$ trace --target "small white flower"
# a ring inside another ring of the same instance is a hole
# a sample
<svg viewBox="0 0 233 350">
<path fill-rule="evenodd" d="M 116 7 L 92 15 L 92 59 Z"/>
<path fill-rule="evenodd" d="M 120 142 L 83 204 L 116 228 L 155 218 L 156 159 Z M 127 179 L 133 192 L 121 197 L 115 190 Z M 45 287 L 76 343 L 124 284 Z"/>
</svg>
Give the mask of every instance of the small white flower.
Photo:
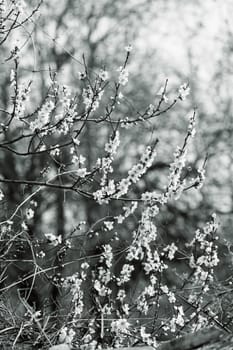
<svg viewBox="0 0 233 350">
<path fill-rule="evenodd" d="M 152 104 L 150 104 L 148 108 L 147 113 L 148 115 L 152 115 L 153 114 L 155 110 L 155 106 Z"/>
<path fill-rule="evenodd" d="M 42 145 L 39 150 L 41 152 L 46 150 L 46 146 L 44 145 Z"/>
<path fill-rule="evenodd" d="M 36 311 L 31 314 L 31 321 L 35 321 L 38 322 L 41 316 L 41 311 L 39 310 L 40 311 Z"/>
<path fill-rule="evenodd" d="M 163 250 L 168 253 L 168 258 L 169 260 L 173 260 L 176 252 L 178 249 L 178 248 L 174 243 L 173 241 L 171 244 L 166 246 Z"/>
<path fill-rule="evenodd" d="M 34 131 L 37 129 L 41 129 L 50 122 L 50 119 L 52 111 L 54 110 L 55 106 L 54 102 L 50 100 L 46 101 L 38 112 L 38 114 L 35 120 L 30 123 L 30 128 L 33 132 Z"/>
<path fill-rule="evenodd" d="M 45 252 L 41 250 L 41 251 L 37 253 L 37 257 L 40 258 L 44 258 L 46 254 L 45 253 Z"/>
<path fill-rule="evenodd" d="M 60 331 L 59 336 L 59 343 L 67 344 L 71 344 L 75 335 L 75 331 L 72 328 L 68 330 L 67 327 L 63 327 Z"/>
<path fill-rule="evenodd" d="M 4 196 L 4 194 L 2 190 L 0 188 L 0 201 L 3 200 Z"/>
<path fill-rule="evenodd" d="M 83 165 L 85 163 L 86 159 L 87 158 L 81 155 L 79 157 L 79 163 Z"/>
<path fill-rule="evenodd" d="M 80 72 L 78 73 L 79 77 L 80 80 L 84 80 L 86 77 L 86 73 L 82 72 Z"/>
<path fill-rule="evenodd" d="M 80 141 L 78 139 L 72 138 L 73 143 L 77 146 L 80 145 Z"/>
<path fill-rule="evenodd" d="M 129 314 L 130 309 L 128 304 L 123 304 L 122 307 L 123 312 L 127 315 Z"/>
<path fill-rule="evenodd" d="M 89 264 L 86 262 L 85 262 L 81 264 L 81 268 L 84 269 L 88 269 L 89 268 Z"/>
<path fill-rule="evenodd" d="M 181 100 L 185 100 L 186 98 L 190 93 L 190 89 L 187 83 L 185 83 L 181 85 L 179 89 L 179 97 Z"/>
<path fill-rule="evenodd" d="M 131 52 L 133 48 L 132 45 L 131 46 L 130 44 L 126 46 L 125 49 L 126 52 Z"/>
<path fill-rule="evenodd" d="M 67 327 L 63 327 L 60 331 L 59 336 L 59 343 L 64 343 L 65 341 L 65 339 L 67 335 Z"/>
<path fill-rule="evenodd" d="M 105 151 L 110 154 L 113 155 L 115 155 L 120 144 L 120 135 L 118 131 L 117 130 L 113 139 L 110 138 L 109 142 L 105 144 Z"/>
<path fill-rule="evenodd" d="M 11 84 L 14 84 L 15 82 L 15 76 L 16 78 L 15 70 L 11 69 L 10 76 L 10 80 Z"/>
<path fill-rule="evenodd" d="M 118 216 L 114 218 L 117 220 L 118 224 L 122 224 L 125 218 L 123 215 L 118 215 Z"/>
<path fill-rule="evenodd" d="M 109 231 L 113 229 L 113 222 L 111 221 L 105 221 L 104 224 Z"/>
<path fill-rule="evenodd" d="M 62 242 L 62 238 L 61 235 L 57 236 L 52 233 L 46 233 L 45 236 L 48 241 L 48 243 L 49 243 L 54 246 L 56 246 Z"/>
<path fill-rule="evenodd" d="M 130 326 L 130 323 L 125 319 L 118 319 L 120 320 L 112 321 L 111 326 L 111 331 L 117 334 L 122 333 L 126 333 Z"/>
<path fill-rule="evenodd" d="M 122 67 L 120 67 L 116 70 L 120 72 L 119 77 L 119 84 L 122 84 L 120 85 L 125 86 L 127 84 L 128 80 L 129 73 L 127 69 L 121 66 Z"/>
<path fill-rule="evenodd" d="M 12 1 L 12 2 L 14 6 L 14 10 L 17 12 L 21 12 L 21 13 L 25 11 L 26 4 L 24 0 L 18 0 L 16 1 Z"/>
<path fill-rule="evenodd" d="M 50 152 L 51 156 L 59 156 L 60 154 L 59 144 L 58 146 L 57 144 L 56 148 L 52 149 Z"/>
<path fill-rule="evenodd" d="M 95 279 L 94 286 L 95 290 L 99 293 L 100 296 L 105 296 L 107 295 L 108 289 L 103 285 L 101 285 L 100 281 L 96 280 Z"/>
<path fill-rule="evenodd" d="M 146 333 L 146 329 L 143 325 L 140 330 L 140 334 L 143 342 L 147 342 L 150 337 L 150 334 L 148 333 Z"/>
<path fill-rule="evenodd" d="M 165 285 L 163 285 L 159 288 L 166 294 L 170 293 L 169 292 L 169 290 L 167 286 Z"/>
<path fill-rule="evenodd" d="M 33 218 L 34 216 L 34 210 L 30 208 L 26 209 L 26 218 L 29 220 Z"/>
<path fill-rule="evenodd" d="M 26 223 L 25 222 L 24 220 L 21 224 L 22 229 L 26 231 L 27 231 L 28 227 Z"/>
<path fill-rule="evenodd" d="M 117 296 L 117 300 L 120 300 L 122 303 L 123 300 L 126 296 L 125 290 L 121 289 L 119 289 Z"/>
<path fill-rule="evenodd" d="M 79 177 L 83 178 L 87 175 L 87 171 L 86 168 L 81 168 L 76 171 L 76 172 Z"/>
<path fill-rule="evenodd" d="M 102 81 L 106 81 L 108 79 L 109 75 L 107 71 L 101 69 L 99 73 L 99 77 Z"/>
</svg>

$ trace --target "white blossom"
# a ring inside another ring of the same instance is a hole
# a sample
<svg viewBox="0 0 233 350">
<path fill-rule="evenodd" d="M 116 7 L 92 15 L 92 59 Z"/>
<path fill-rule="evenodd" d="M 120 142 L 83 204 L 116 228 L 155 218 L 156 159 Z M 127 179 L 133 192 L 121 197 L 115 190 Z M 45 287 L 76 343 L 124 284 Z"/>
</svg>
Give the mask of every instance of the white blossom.
<svg viewBox="0 0 233 350">
<path fill-rule="evenodd" d="M 0 188 L 0 201 L 2 201 L 4 197 L 4 194 L 2 190 Z"/>
<path fill-rule="evenodd" d="M 101 69 L 99 73 L 99 77 L 102 81 L 106 81 L 109 77 L 109 73 L 106 71 Z"/>
<path fill-rule="evenodd" d="M 107 229 L 108 230 L 112 230 L 113 228 L 113 221 L 104 221 L 104 224 Z"/>
<path fill-rule="evenodd" d="M 79 177 L 84 178 L 87 174 L 88 173 L 86 168 L 79 168 L 81 169 L 77 169 L 76 172 L 76 173 Z"/>
<path fill-rule="evenodd" d="M 190 93 L 190 88 L 187 83 L 185 83 L 181 85 L 179 89 L 179 96 L 181 100 L 185 100 L 186 98 Z"/>
<path fill-rule="evenodd" d="M 131 46 L 130 44 L 126 46 L 125 49 L 126 52 L 131 52 L 133 48 L 132 45 Z"/>
<path fill-rule="evenodd" d="M 43 105 L 39 111 L 37 116 L 34 121 L 33 120 L 30 124 L 30 129 L 33 131 L 42 129 L 45 126 L 50 122 L 51 118 L 51 114 L 55 106 L 53 101 L 49 100 L 47 100 Z"/>
<path fill-rule="evenodd" d="M 48 242 L 53 246 L 58 246 L 56 245 L 61 244 L 62 240 L 62 239 L 61 235 L 57 236 L 55 234 L 51 233 L 46 233 L 45 236 Z"/>
<path fill-rule="evenodd" d="M 26 214 L 25 212 L 27 220 L 29 220 L 33 218 L 34 216 L 34 210 L 30 208 L 26 209 Z"/>
<path fill-rule="evenodd" d="M 129 73 L 127 69 L 121 66 L 122 67 L 120 67 L 116 70 L 120 72 L 119 77 L 119 85 L 120 83 L 123 87 L 124 86 L 126 85 L 128 81 Z"/>
<path fill-rule="evenodd" d="M 124 333 L 128 331 L 130 326 L 130 324 L 127 320 L 122 318 L 123 319 L 121 319 L 114 321 L 111 322 L 111 331 L 116 334 L 118 335 L 120 333 Z"/>
</svg>

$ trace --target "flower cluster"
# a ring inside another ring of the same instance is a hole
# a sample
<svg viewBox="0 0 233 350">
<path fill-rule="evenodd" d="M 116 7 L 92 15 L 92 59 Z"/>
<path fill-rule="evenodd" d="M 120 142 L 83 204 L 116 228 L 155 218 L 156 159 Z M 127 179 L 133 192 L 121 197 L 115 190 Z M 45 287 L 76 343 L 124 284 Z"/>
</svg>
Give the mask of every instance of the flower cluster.
<svg viewBox="0 0 233 350">
<path fill-rule="evenodd" d="M 133 202 L 131 206 L 124 206 L 123 209 L 122 207 L 123 213 L 119 214 L 119 215 L 114 217 L 114 218 L 117 222 L 118 224 L 122 224 L 126 218 L 127 218 L 132 214 L 134 213 L 138 206 L 138 203 L 137 202 Z"/>
<path fill-rule="evenodd" d="M 150 274 L 152 272 L 162 272 L 163 270 L 168 268 L 168 267 L 163 261 L 161 258 L 161 256 L 157 250 L 154 250 L 153 252 L 147 247 L 146 257 L 146 261 L 143 264 L 144 270 L 146 274 Z"/>
<path fill-rule="evenodd" d="M 196 230 L 195 236 L 191 242 L 187 244 L 187 246 L 194 247 L 196 254 L 192 253 L 190 257 L 189 263 L 190 267 L 194 270 L 194 279 L 197 284 L 201 283 L 204 287 L 205 291 L 209 290 L 208 289 L 208 282 L 213 280 L 213 268 L 217 266 L 219 262 L 218 253 L 218 247 L 216 243 L 217 238 L 215 235 L 218 227 L 218 223 L 216 219 L 216 215 L 214 213 L 212 216 L 212 220 L 206 224 L 206 225 L 201 231 L 200 229 Z"/>
<path fill-rule="evenodd" d="M 176 315 L 172 317 L 172 318 L 169 323 L 170 323 L 168 328 L 172 333 L 176 332 L 177 326 L 183 327 L 185 323 L 184 315 L 184 311 L 182 306 L 174 306 L 174 308 L 176 311 Z"/>
<path fill-rule="evenodd" d="M 113 179 L 108 180 L 108 174 L 113 172 L 113 170 L 112 163 L 116 154 L 118 148 L 120 144 L 120 135 L 118 131 L 116 131 L 114 137 L 110 139 L 108 143 L 106 143 L 104 148 L 107 153 L 107 155 L 106 156 L 102 158 L 97 160 L 97 168 L 99 168 L 102 173 L 101 185 L 101 189 L 100 189 L 93 193 L 94 199 L 100 204 L 104 203 L 108 203 L 109 199 L 109 196 L 113 195 L 116 192 L 115 183 Z"/>
<path fill-rule="evenodd" d="M 99 77 L 102 81 L 106 81 L 109 77 L 109 73 L 106 71 L 102 69 L 101 69 L 98 76 L 99 76 Z"/>
<path fill-rule="evenodd" d="M 119 135 L 120 136 L 118 131 L 117 130 L 113 138 L 110 139 L 108 143 L 106 143 L 104 148 L 105 150 L 111 158 L 115 155 L 116 155 L 116 153 L 120 143 L 120 139 Z"/>
<path fill-rule="evenodd" d="M 151 273 L 150 278 L 150 282 L 148 286 L 146 286 L 137 299 L 137 310 L 146 315 L 147 315 L 150 307 L 149 304 L 149 300 L 150 300 L 155 297 L 158 293 L 157 279 L 155 275 Z"/>
<path fill-rule="evenodd" d="M 120 72 L 119 75 L 119 84 L 123 86 L 125 86 L 126 85 L 128 81 L 129 73 L 127 69 L 121 66 L 121 67 L 118 68 L 117 71 Z"/>
<path fill-rule="evenodd" d="M 45 236 L 49 244 L 50 244 L 55 247 L 62 243 L 62 239 L 61 235 L 57 236 L 55 234 L 51 233 L 45 233 Z"/>
<path fill-rule="evenodd" d="M 113 276 L 112 275 L 111 266 L 112 268 L 113 260 L 113 255 L 112 248 L 110 244 L 106 244 L 108 245 L 103 245 L 103 252 L 99 260 L 100 264 L 100 266 L 98 266 L 97 270 L 94 275 L 94 280 L 93 285 L 99 297 L 109 296 L 112 292 L 108 285 L 111 281 Z"/>
<path fill-rule="evenodd" d="M 186 98 L 190 93 L 190 88 L 187 83 L 185 83 L 181 85 L 179 89 L 179 97 L 181 100 L 185 100 Z"/>
<path fill-rule="evenodd" d="M 198 173 L 196 178 L 194 179 L 193 179 L 192 183 L 195 188 L 198 189 L 202 188 L 203 185 L 206 177 L 205 175 L 206 171 L 204 167 L 197 169 L 197 173 Z"/>
<path fill-rule="evenodd" d="M 125 283 L 130 281 L 132 272 L 134 271 L 134 266 L 129 264 L 124 264 L 120 273 L 120 275 L 117 279 L 117 283 L 119 287 L 120 286 Z"/>
<path fill-rule="evenodd" d="M 98 91 L 93 89 L 91 86 L 87 86 L 89 87 L 83 89 L 83 95 L 82 93 L 83 98 L 83 102 L 85 106 L 85 108 L 87 112 L 94 111 L 99 107 L 99 104 L 103 94 L 104 90 L 103 91 L 100 87 Z"/>
<path fill-rule="evenodd" d="M 82 287 L 82 285 L 86 278 L 86 274 L 82 272 L 81 277 L 78 272 L 74 274 L 73 275 L 66 278 L 63 283 L 63 286 L 69 290 L 72 296 L 73 314 L 73 318 L 75 319 L 82 314 L 84 306 L 83 297 L 84 297 L 84 293 Z"/>
<path fill-rule="evenodd" d="M 130 324 L 127 319 L 123 318 L 119 319 L 118 319 L 111 322 L 111 332 L 113 333 L 114 337 L 114 347 L 122 347 L 122 345 L 124 341 L 125 338 L 126 340 L 129 335 L 130 337 Z"/>
<path fill-rule="evenodd" d="M 65 85 L 62 89 L 62 94 L 60 100 L 60 106 L 61 112 L 55 115 L 55 120 L 57 125 L 56 129 L 59 134 L 62 134 L 67 135 L 70 131 L 74 123 L 75 119 L 77 115 L 77 105 L 74 98 L 69 87 Z"/>
<path fill-rule="evenodd" d="M 2 201 L 4 197 L 4 194 L 1 188 L 0 191 L 0 201 Z"/>
<path fill-rule="evenodd" d="M 5 7 L 5 0 L 0 0 L 0 38 L 3 35 L 5 27 L 4 19 Z"/>
<path fill-rule="evenodd" d="M 126 319 L 120 319 L 118 320 L 112 321 L 111 326 L 111 331 L 117 335 L 120 333 L 126 333 L 128 330 L 129 332 L 130 324 Z"/>
<path fill-rule="evenodd" d="M 103 245 L 103 250 L 104 250 L 102 254 L 102 259 L 105 263 L 107 268 L 110 269 L 112 265 L 113 261 L 113 254 L 111 245 L 107 244 L 105 245 Z"/>
<path fill-rule="evenodd" d="M 74 167 L 75 171 L 76 175 L 77 175 L 82 178 L 84 178 L 88 173 L 87 169 L 88 168 L 84 167 L 86 161 L 86 157 L 85 157 L 81 154 L 77 154 L 77 150 L 73 147 L 71 147 L 70 152 L 71 155 L 72 153 L 72 157 L 71 162 L 76 166 Z"/>
<path fill-rule="evenodd" d="M 14 12 L 19 13 L 23 13 L 25 10 L 26 4 L 24 0 L 11 0 L 13 6 Z"/>
<path fill-rule="evenodd" d="M 63 327 L 62 328 L 59 333 L 59 343 L 62 344 L 67 344 L 71 345 L 73 341 L 75 334 L 76 334 L 73 328 Z"/>
<path fill-rule="evenodd" d="M 151 148 L 149 145 L 145 150 L 141 157 L 140 162 L 132 167 L 128 172 L 128 177 L 121 180 L 120 181 L 116 186 L 117 191 L 115 195 L 114 196 L 115 198 L 119 198 L 127 193 L 131 184 L 138 182 L 142 176 L 151 166 L 156 155 L 156 150 Z"/>
<path fill-rule="evenodd" d="M 167 286 L 168 285 L 160 285 L 160 289 L 167 297 L 170 304 L 174 304 L 176 302 L 176 298 L 174 292 L 173 292 L 170 290 L 169 289 Z"/>
<path fill-rule="evenodd" d="M 163 251 L 167 253 L 168 257 L 169 260 L 173 260 L 176 252 L 178 249 L 178 248 L 173 241 L 171 244 L 166 246 L 163 250 Z"/>
<path fill-rule="evenodd" d="M 17 78 L 17 74 L 16 70 L 12 69 L 11 72 L 10 76 L 11 86 L 14 88 L 15 94 L 14 98 L 13 96 L 14 104 L 14 114 L 17 119 L 20 119 L 24 117 L 25 110 L 26 106 L 26 103 L 29 97 L 31 81 L 27 84 L 24 82 L 20 84 L 18 84 Z"/>
<path fill-rule="evenodd" d="M 177 149 L 175 153 L 174 154 L 174 162 L 170 164 L 170 168 L 169 181 L 168 189 L 166 194 L 167 198 L 172 197 L 176 199 L 178 199 L 183 191 L 185 183 L 185 182 L 181 180 L 181 177 L 182 171 L 185 165 L 186 160 L 187 150 L 182 149 L 178 146 Z"/>
<path fill-rule="evenodd" d="M 40 110 L 39 109 L 38 114 L 34 121 L 30 122 L 30 129 L 33 131 L 40 130 L 44 127 L 48 125 L 51 119 L 51 114 L 55 107 L 54 103 L 53 101 L 48 99 L 42 106 Z M 47 134 L 47 131 L 44 131 L 44 132 L 40 134 Z"/>
<path fill-rule="evenodd" d="M 155 349 L 157 348 L 158 344 L 155 337 L 152 337 L 151 334 L 146 332 L 146 328 L 143 326 L 141 326 L 140 331 L 140 335 L 143 343 L 148 344 L 146 345 L 151 346 Z"/>
<path fill-rule="evenodd" d="M 125 47 L 125 51 L 129 53 L 131 52 L 133 48 L 132 45 L 128 44 L 130 45 L 128 45 Z"/>
<path fill-rule="evenodd" d="M 195 113 L 193 113 L 190 117 L 188 128 L 188 135 L 191 135 L 189 136 L 194 137 L 196 133 L 195 124 L 196 122 L 195 117 Z"/>
</svg>

